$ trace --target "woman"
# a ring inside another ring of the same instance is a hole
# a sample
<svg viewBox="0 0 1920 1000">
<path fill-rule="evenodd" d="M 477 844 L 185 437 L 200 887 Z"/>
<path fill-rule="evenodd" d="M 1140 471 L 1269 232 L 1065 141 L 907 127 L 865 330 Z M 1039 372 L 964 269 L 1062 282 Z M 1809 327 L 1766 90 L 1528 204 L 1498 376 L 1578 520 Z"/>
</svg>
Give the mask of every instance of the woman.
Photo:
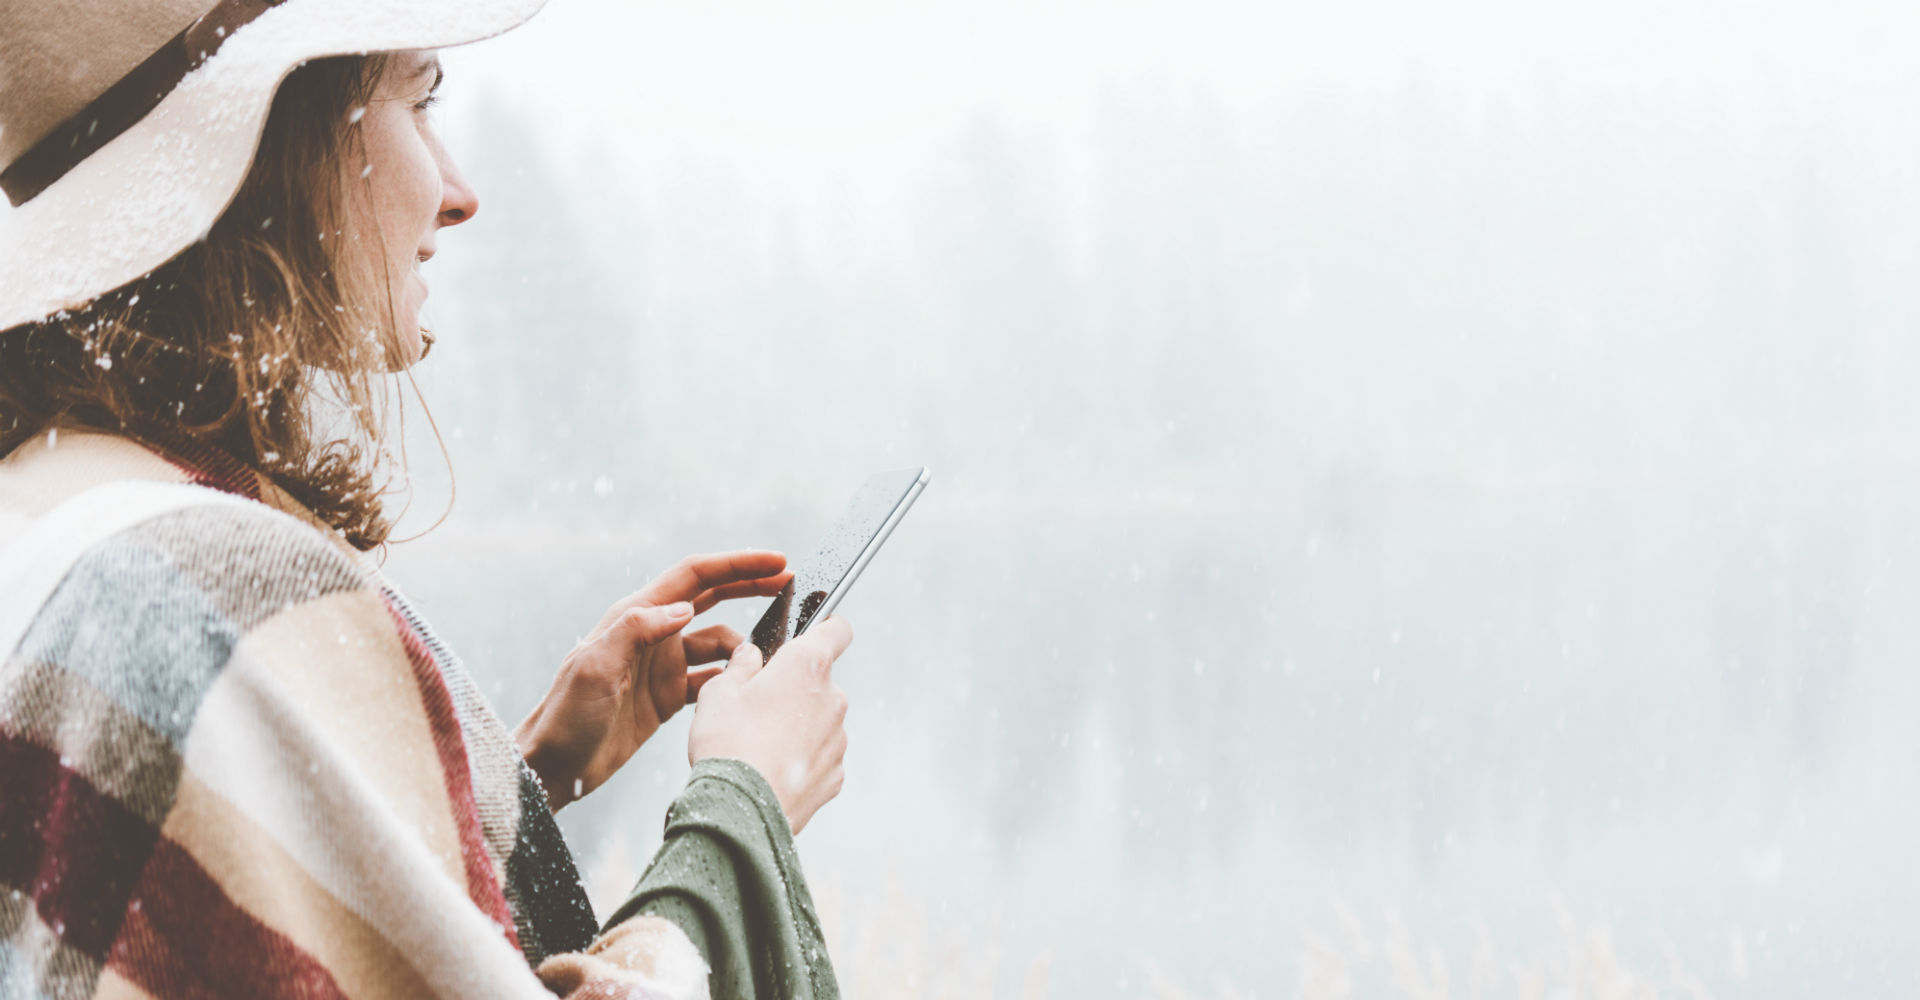
<svg viewBox="0 0 1920 1000">
<path fill-rule="evenodd" d="M 70 0 L 0 7 L 0 183 L 16 206 L 0 219 L 0 687 L 0 996 L 782 996 L 833 996 L 837 989 L 790 839 L 841 786 L 845 700 L 830 675 L 851 633 L 831 618 L 766 662 L 729 628 L 687 629 L 694 616 L 727 599 L 776 593 L 790 578 L 777 552 L 692 557 L 616 604 L 564 662 L 546 699 L 510 733 L 432 630 L 362 556 L 389 536 L 382 500 L 383 383 L 426 353 L 419 267 L 479 206 L 425 117 L 440 76 L 433 49 L 505 31 L 532 14 L 540 0 Z M 695 694 L 690 783 L 668 812 L 665 844 L 627 902 L 598 929 L 551 811 L 597 788 Z"/>
</svg>

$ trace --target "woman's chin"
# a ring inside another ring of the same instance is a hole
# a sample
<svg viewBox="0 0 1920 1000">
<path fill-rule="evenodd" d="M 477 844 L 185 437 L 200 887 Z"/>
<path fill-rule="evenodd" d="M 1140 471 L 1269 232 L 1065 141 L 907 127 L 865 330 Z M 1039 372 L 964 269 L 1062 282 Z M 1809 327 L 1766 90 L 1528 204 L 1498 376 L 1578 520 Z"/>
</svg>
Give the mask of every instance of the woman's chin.
<svg viewBox="0 0 1920 1000">
<path fill-rule="evenodd" d="M 385 370 L 392 372 L 403 371 L 423 359 L 430 346 L 427 336 L 422 328 L 418 313 L 405 310 L 396 310 L 393 319 L 392 333 L 385 338 L 386 350 Z"/>
<path fill-rule="evenodd" d="M 426 355 L 430 347 L 428 336 L 416 319 L 401 328 L 400 346 L 403 354 L 401 368 L 409 367 L 421 361 Z"/>
</svg>

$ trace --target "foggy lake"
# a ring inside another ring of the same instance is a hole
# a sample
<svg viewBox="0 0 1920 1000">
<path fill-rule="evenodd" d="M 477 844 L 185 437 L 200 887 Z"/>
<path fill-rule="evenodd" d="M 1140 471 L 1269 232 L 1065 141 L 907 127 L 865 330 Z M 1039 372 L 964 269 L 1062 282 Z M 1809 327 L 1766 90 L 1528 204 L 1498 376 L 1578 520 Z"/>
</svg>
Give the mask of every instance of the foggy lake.
<svg viewBox="0 0 1920 1000">
<path fill-rule="evenodd" d="M 935 480 L 842 607 L 857 636 L 836 677 L 852 698 L 847 785 L 798 841 L 850 997 L 1906 996 L 1920 994 L 1919 878 L 1905 855 L 1920 834 L 1920 631 L 1920 295 L 1920 70 L 1903 50 L 1915 17 L 1891 4 L 1623 4 L 1554 13 L 1488 0 L 1439 11 L 1388 2 L 1316 10 L 1234 4 L 706 5 L 686 10 L 558 0 L 521 33 L 448 55 L 447 141 L 482 196 L 478 220 L 442 238 L 428 314 L 440 344 L 418 374 L 458 483 L 446 523 L 393 550 L 386 566 L 515 723 L 604 608 L 686 553 L 753 545 L 806 554 L 868 472 L 925 463 Z M 560 815 L 605 914 L 644 865 L 687 768 L 683 714 L 603 789 Z M 419 481 L 401 534 L 431 525 L 451 497 L 434 439 L 412 404 L 407 457 Z M 747 630 L 764 601 L 708 615 Z"/>
</svg>

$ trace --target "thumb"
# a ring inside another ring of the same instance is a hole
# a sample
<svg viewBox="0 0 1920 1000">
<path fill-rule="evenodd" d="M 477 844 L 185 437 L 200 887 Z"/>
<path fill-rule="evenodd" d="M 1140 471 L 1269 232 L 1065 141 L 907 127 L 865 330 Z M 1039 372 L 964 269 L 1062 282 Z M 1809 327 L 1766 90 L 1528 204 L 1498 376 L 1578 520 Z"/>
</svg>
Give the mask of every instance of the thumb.
<svg viewBox="0 0 1920 1000">
<path fill-rule="evenodd" d="M 684 628 L 691 620 L 693 612 L 692 605 L 684 601 L 663 606 L 650 606 L 635 608 L 624 613 L 608 631 L 608 638 L 622 646 L 649 645 L 660 642 Z"/>
<path fill-rule="evenodd" d="M 686 701 L 690 706 L 697 701 L 700 692 L 707 684 L 720 678 L 725 671 L 723 667 L 712 667 L 697 671 L 691 671 L 687 674 Z"/>
<path fill-rule="evenodd" d="M 738 684 L 745 683 L 753 679 L 763 667 L 763 658 L 756 644 L 748 640 L 737 646 L 724 672 L 729 683 Z"/>
</svg>

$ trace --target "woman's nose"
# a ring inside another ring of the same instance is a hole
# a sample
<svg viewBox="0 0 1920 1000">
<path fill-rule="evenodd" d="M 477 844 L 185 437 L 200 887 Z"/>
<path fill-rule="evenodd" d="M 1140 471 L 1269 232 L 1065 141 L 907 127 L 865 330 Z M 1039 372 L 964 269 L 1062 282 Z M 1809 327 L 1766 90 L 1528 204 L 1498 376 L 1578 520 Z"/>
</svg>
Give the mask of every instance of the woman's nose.
<svg viewBox="0 0 1920 1000">
<path fill-rule="evenodd" d="M 470 219 L 477 213 L 479 205 L 477 194 L 454 162 L 443 151 L 441 157 L 441 169 L 443 184 L 443 192 L 439 215 L 440 225 L 445 226 L 458 225 Z"/>
</svg>

